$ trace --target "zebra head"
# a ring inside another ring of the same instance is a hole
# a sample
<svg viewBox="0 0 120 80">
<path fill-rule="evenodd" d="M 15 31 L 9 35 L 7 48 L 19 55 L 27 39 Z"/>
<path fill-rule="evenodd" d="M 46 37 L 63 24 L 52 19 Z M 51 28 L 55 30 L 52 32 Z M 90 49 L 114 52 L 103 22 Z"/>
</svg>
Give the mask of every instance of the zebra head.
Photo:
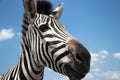
<svg viewBox="0 0 120 80">
<path fill-rule="evenodd" d="M 28 29 L 28 30 L 26 33 L 26 37 L 25 42 L 26 44 L 29 48 L 29 54 L 35 55 L 34 60 L 38 66 L 39 65 L 48 67 L 51 69 L 55 71 L 65 75 L 69 77 L 70 79 L 71 80 L 79 80 L 83 78 L 89 72 L 90 66 L 90 54 L 86 48 L 76 39 L 67 32 L 63 24 L 61 23 L 60 23 L 59 19 L 61 15 L 63 7 L 63 3 L 60 4 L 56 9 L 52 10 L 52 5 L 47 1 L 43 1 L 27 0 L 23 0 L 23 2 L 24 8 L 26 13 L 29 18 L 30 23 Z"/>
</svg>

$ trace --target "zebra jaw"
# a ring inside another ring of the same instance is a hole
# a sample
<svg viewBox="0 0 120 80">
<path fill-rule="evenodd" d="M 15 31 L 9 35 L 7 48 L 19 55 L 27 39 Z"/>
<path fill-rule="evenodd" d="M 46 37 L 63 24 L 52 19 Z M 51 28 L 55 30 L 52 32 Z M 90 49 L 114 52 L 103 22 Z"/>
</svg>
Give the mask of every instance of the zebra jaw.
<svg viewBox="0 0 120 80">
<path fill-rule="evenodd" d="M 85 74 L 83 74 L 78 71 L 74 70 L 75 69 L 71 67 L 66 65 L 65 67 L 66 71 L 66 75 L 68 76 L 70 80 L 80 80 L 85 77 Z"/>
</svg>

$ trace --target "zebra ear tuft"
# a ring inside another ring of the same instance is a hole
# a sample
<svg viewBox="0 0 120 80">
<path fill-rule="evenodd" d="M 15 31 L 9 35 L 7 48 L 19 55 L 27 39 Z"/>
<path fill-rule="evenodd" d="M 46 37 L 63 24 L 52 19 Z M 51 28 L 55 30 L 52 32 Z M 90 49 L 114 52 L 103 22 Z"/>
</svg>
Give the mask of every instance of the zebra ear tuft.
<svg viewBox="0 0 120 80">
<path fill-rule="evenodd" d="M 36 6 L 36 1 L 34 0 L 21 0 L 23 1 L 23 5 L 25 10 L 25 12 L 30 19 L 35 17 L 37 11 Z"/>
<path fill-rule="evenodd" d="M 59 19 L 61 16 L 63 9 L 63 5 L 65 4 L 62 3 L 60 4 L 59 5 L 56 9 L 54 9 L 50 16 L 55 17 L 53 18 Z"/>
<path fill-rule="evenodd" d="M 41 14 L 45 14 L 48 15 L 52 12 L 52 5 L 49 1 L 39 0 L 41 1 L 37 1 L 37 13 Z"/>
</svg>

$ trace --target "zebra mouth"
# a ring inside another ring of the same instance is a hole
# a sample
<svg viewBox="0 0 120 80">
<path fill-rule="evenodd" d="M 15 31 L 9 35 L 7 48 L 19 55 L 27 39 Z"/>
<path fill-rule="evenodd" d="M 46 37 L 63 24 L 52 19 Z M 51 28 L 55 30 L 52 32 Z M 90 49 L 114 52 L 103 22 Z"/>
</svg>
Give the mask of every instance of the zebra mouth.
<svg viewBox="0 0 120 80">
<path fill-rule="evenodd" d="M 66 75 L 68 76 L 70 80 L 80 80 L 85 77 L 85 74 L 80 73 L 80 72 L 75 70 L 71 67 L 66 65 L 65 67 L 66 71 Z"/>
</svg>

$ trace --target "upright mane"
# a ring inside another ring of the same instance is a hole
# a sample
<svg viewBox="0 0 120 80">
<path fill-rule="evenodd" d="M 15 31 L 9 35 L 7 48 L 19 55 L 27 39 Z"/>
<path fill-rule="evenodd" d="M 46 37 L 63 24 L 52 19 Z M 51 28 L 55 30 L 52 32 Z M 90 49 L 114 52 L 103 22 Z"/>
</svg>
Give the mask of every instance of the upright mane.
<svg viewBox="0 0 120 80">
<path fill-rule="evenodd" d="M 49 1 L 45 1 L 41 0 L 43 1 L 39 0 L 41 1 L 37 1 L 37 12 L 40 14 L 44 14 L 49 15 L 52 11 L 52 5 Z"/>
</svg>

